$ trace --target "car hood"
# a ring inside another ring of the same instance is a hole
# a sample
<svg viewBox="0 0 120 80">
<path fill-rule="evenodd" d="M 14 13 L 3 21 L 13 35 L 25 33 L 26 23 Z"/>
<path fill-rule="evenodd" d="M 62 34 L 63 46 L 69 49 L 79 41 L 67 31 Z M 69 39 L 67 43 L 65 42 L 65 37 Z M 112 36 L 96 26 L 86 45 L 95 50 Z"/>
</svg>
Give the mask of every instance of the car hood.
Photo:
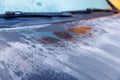
<svg viewBox="0 0 120 80">
<path fill-rule="evenodd" d="M 120 53 L 119 55 L 120 49 L 120 19 L 119 15 L 115 16 L 99 18 L 86 20 L 67 22 L 66 23 L 62 22 L 63 23 L 46 24 L 27 26 L 19 26 L 11 28 L 1 28 L 0 31 L 0 79 L 3 80 L 119 80 L 120 78 Z M 56 38 L 53 34 L 56 32 L 60 32 L 67 33 L 71 34 L 74 39 L 74 40 L 71 41 L 57 36 L 57 39 L 60 41 L 58 43 L 50 42 L 46 44 L 43 40 L 41 42 L 41 38 L 50 37 Z M 84 34 L 78 34 L 70 32 L 69 29 L 70 29 L 77 26 L 88 26 L 94 29 L 94 31 L 88 35 Z"/>
</svg>

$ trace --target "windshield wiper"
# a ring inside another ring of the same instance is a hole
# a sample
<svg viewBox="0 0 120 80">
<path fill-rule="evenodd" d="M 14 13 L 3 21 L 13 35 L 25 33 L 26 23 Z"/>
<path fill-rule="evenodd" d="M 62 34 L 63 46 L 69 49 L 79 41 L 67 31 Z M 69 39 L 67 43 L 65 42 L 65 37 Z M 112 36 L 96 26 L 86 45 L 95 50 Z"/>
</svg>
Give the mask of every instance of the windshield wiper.
<svg viewBox="0 0 120 80">
<path fill-rule="evenodd" d="M 13 18 L 26 17 L 45 17 L 49 18 L 54 17 L 72 17 L 72 14 L 71 13 L 61 12 L 49 12 L 51 13 L 47 12 L 27 12 L 13 11 L 8 11 L 4 14 L 0 14 L 0 18 Z"/>
<path fill-rule="evenodd" d="M 22 18 L 20 17 L 25 18 L 26 18 L 37 17 L 35 18 L 44 17 L 48 18 L 55 17 L 71 17 L 75 16 L 73 14 L 79 13 L 86 14 L 86 13 L 88 14 L 92 14 L 94 12 L 106 12 L 119 13 L 119 11 L 115 10 L 103 9 L 89 8 L 85 10 L 70 11 L 58 12 L 28 12 L 14 11 L 8 11 L 4 14 L 0 14 L 0 18 L 8 18 L 6 19 L 13 18 Z"/>
<path fill-rule="evenodd" d="M 82 14 L 86 13 L 99 12 L 108 12 L 119 13 L 119 11 L 118 10 L 114 10 L 104 9 L 99 9 L 93 8 L 89 8 L 85 10 L 81 10 L 71 11 L 64 11 L 65 13 L 69 13 L 73 14 L 78 13 L 84 13 Z"/>
</svg>

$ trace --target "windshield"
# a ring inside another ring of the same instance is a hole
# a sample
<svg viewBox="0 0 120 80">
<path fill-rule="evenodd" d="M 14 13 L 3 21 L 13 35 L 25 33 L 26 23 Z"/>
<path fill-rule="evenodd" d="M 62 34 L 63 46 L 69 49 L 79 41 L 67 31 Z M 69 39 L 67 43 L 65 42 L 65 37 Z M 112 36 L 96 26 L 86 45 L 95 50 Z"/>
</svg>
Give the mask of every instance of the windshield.
<svg viewBox="0 0 120 80">
<path fill-rule="evenodd" d="M 95 8 L 102 9 L 106 9 L 110 8 L 110 7 L 106 0 L 0 0 L 0 14 L 3 13 L 5 13 L 7 11 L 16 11 L 31 12 L 56 12 L 76 10 L 86 10 L 88 8 Z"/>
</svg>

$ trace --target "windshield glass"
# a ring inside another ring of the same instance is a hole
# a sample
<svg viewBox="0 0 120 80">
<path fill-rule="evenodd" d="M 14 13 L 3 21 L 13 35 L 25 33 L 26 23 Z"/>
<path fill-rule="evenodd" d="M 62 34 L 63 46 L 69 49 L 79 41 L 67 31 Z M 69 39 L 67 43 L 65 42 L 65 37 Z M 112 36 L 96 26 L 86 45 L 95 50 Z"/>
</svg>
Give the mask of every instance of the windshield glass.
<svg viewBox="0 0 120 80">
<path fill-rule="evenodd" d="M 102 9 L 106 9 L 110 8 L 110 7 L 106 0 L 0 0 L 0 13 L 5 13 L 7 11 L 16 11 L 31 12 L 56 12 L 76 10 L 86 10 L 88 8 L 95 8 Z"/>
</svg>

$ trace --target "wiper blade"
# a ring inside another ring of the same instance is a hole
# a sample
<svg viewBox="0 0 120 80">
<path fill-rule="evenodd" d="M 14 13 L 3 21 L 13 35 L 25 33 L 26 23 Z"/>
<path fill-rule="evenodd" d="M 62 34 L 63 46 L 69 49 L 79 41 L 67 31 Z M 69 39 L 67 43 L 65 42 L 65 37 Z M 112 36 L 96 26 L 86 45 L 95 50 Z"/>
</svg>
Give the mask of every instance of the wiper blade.
<svg viewBox="0 0 120 80">
<path fill-rule="evenodd" d="M 99 9 L 93 8 L 89 8 L 85 10 L 81 10 L 71 11 L 63 11 L 65 12 L 73 14 L 78 13 L 86 13 L 99 12 L 108 12 L 119 13 L 119 11 L 118 10 L 114 10 L 104 9 Z"/>
<path fill-rule="evenodd" d="M 14 11 L 16 12 L 12 11 L 8 11 L 4 14 L 0 14 L 0 18 L 13 18 L 26 17 L 45 17 L 49 18 L 54 17 L 72 17 L 72 14 L 71 13 L 61 12 L 49 12 L 51 13 L 47 12 L 26 12 Z"/>
</svg>

